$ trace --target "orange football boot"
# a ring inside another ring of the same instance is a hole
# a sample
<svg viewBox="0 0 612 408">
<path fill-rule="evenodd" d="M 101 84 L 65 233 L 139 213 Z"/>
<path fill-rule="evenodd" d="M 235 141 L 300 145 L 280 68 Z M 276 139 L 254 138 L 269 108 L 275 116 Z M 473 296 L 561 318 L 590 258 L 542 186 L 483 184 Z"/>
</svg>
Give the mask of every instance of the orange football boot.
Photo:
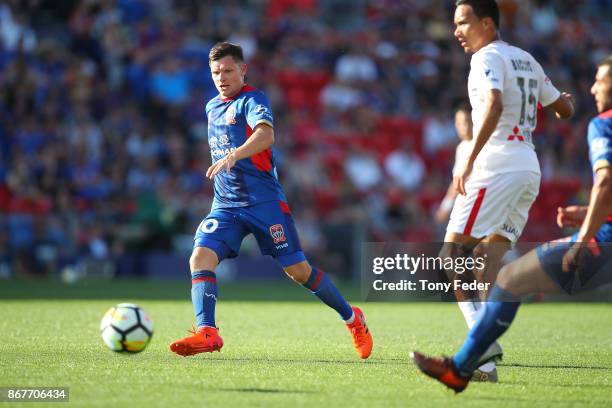
<svg viewBox="0 0 612 408">
<path fill-rule="evenodd" d="M 176 341 L 170 344 L 171 351 L 182 356 L 187 356 L 194 355 L 199 353 L 208 352 L 220 351 L 223 345 L 223 341 L 218 332 L 218 328 L 208 327 L 202 327 L 198 329 L 187 330 L 192 335 Z"/>
<path fill-rule="evenodd" d="M 418 366 L 419 370 L 428 376 L 437 380 L 457 393 L 462 392 L 468 385 L 470 379 L 463 377 L 456 371 L 451 358 L 447 357 L 428 357 L 416 351 L 411 353 L 411 357 L 415 364 Z"/>
<path fill-rule="evenodd" d="M 353 340 L 353 344 L 356 351 L 360 358 L 366 359 L 370 356 L 373 346 L 373 341 L 372 336 L 366 324 L 365 317 L 362 311 L 357 307 L 352 307 L 355 317 L 354 322 L 346 325 L 351 334 Z"/>
</svg>

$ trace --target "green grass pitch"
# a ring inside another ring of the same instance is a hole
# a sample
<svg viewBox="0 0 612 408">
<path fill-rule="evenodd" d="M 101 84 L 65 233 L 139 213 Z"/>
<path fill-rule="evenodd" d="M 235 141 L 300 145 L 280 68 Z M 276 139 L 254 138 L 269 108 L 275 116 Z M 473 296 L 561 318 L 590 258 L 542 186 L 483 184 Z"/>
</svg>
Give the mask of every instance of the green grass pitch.
<svg viewBox="0 0 612 408">
<path fill-rule="evenodd" d="M 522 307 L 513 326 L 501 342 L 506 356 L 499 368 L 500 384 L 471 384 L 465 392 L 457 396 L 437 383 L 419 374 L 409 361 L 408 353 L 414 349 L 429 353 L 452 353 L 461 343 L 467 329 L 458 309 L 454 304 L 414 303 L 361 303 L 374 336 L 375 346 L 371 358 L 363 363 L 354 353 L 348 333 L 333 311 L 314 300 L 303 289 L 290 283 L 272 285 L 270 290 L 261 284 L 221 285 L 217 313 L 220 332 L 225 342 L 222 352 L 185 358 L 174 355 L 167 347 L 170 342 L 185 335 L 193 320 L 188 283 L 127 282 L 123 283 L 81 284 L 71 287 L 50 283 L 27 284 L 0 281 L 0 386 L 70 386 L 70 406 L 97 407 L 137 406 L 158 407 L 202 406 L 207 407 L 406 407 L 545 407 L 612 406 L 612 304 L 530 304 Z M 133 355 L 116 354 L 106 349 L 98 333 L 99 321 L 106 309 L 119 301 L 134 301 L 149 312 L 155 321 L 155 336 L 144 353 Z"/>
</svg>

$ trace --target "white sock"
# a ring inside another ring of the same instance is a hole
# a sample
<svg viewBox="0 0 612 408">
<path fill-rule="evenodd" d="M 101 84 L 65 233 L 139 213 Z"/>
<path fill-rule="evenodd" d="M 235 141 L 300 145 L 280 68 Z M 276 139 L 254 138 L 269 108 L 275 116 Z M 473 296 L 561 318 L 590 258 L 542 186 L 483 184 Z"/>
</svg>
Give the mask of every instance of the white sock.
<svg viewBox="0 0 612 408">
<path fill-rule="evenodd" d="M 489 373 L 495 369 L 496 367 L 495 362 L 490 361 L 492 362 L 488 362 L 477 368 L 479 369 L 479 370 L 484 372 Z"/>
<path fill-rule="evenodd" d="M 354 322 L 355 318 L 355 313 L 353 312 L 350 318 L 346 320 L 345 321 L 346 324 L 352 324 Z"/>
<path fill-rule="evenodd" d="M 468 327 L 470 330 L 476 322 L 476 318 L 479 307 L 480 301 L 462 301 L 457 303 L 464 317 Z"/>
</svg>

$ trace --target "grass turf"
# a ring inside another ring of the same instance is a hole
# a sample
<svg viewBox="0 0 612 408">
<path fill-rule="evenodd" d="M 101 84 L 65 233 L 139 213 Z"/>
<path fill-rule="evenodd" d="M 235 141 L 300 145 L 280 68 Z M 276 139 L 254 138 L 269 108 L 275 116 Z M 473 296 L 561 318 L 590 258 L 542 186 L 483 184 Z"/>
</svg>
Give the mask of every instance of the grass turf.
<svg viewBox="0 0 612 408">
<path fill-rule="evenodd" d="M 221 286 L 217 315 L 225 345 L 222 352 L 183 358 L 170 353 L 168 343 L 183 335 L 193 320 L 187 285 L 181 284 L 130 282 L 111 284 L 105 283 L 66 287 L 50 283 L 28 284 L 2 282 L 0 289 L 0 386 L 70 386 L 70 406 L 229 406 L 321 406 L 338 407 L 379 406 L 542 407 L 609 406 L 612 398 L 612 304 L 538 304 L 522 306 L 513 326 L 501 341 L 506 354 L 499 370 L 500 384 L 471 384 L 465 392 L 457 396 L 437 383 L 419 374 L 409 361 L 408 352 L 414 349 L 429 353 L 451 353 L 460 345 L 466 329 L 457 307 L 452 304 L 392 303 L 362 303 L 375 341 L 373 356 L 365 362 L 359 360 L 353 351 L 349 335 L 334 312 L 315 301 L 297 285 L 274 284 L 268 290 L 262 284 Z M 132 355 L 117 354 L 105 349 L 98 332 L 99 320 L 106 309 L 119 301 L 136 301 L 152 315 L 156 326 L 153 341 L 143 353 Z"/>
</svg>

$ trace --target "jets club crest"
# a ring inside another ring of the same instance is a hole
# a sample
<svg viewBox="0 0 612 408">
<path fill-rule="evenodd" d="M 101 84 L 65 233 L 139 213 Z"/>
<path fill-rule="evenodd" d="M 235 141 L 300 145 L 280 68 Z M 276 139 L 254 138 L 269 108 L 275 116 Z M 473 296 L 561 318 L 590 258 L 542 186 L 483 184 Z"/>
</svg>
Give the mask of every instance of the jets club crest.
<svg viewBox="0 0 612 408">
<path fill-rule="evenodd" d="M 274 244 L 278 244 L 286 241 L 286 239 L 283 228 L 281 224 L 275 224 L 269 228 L 271 236 L 272 236 Z"/>
</svg>

